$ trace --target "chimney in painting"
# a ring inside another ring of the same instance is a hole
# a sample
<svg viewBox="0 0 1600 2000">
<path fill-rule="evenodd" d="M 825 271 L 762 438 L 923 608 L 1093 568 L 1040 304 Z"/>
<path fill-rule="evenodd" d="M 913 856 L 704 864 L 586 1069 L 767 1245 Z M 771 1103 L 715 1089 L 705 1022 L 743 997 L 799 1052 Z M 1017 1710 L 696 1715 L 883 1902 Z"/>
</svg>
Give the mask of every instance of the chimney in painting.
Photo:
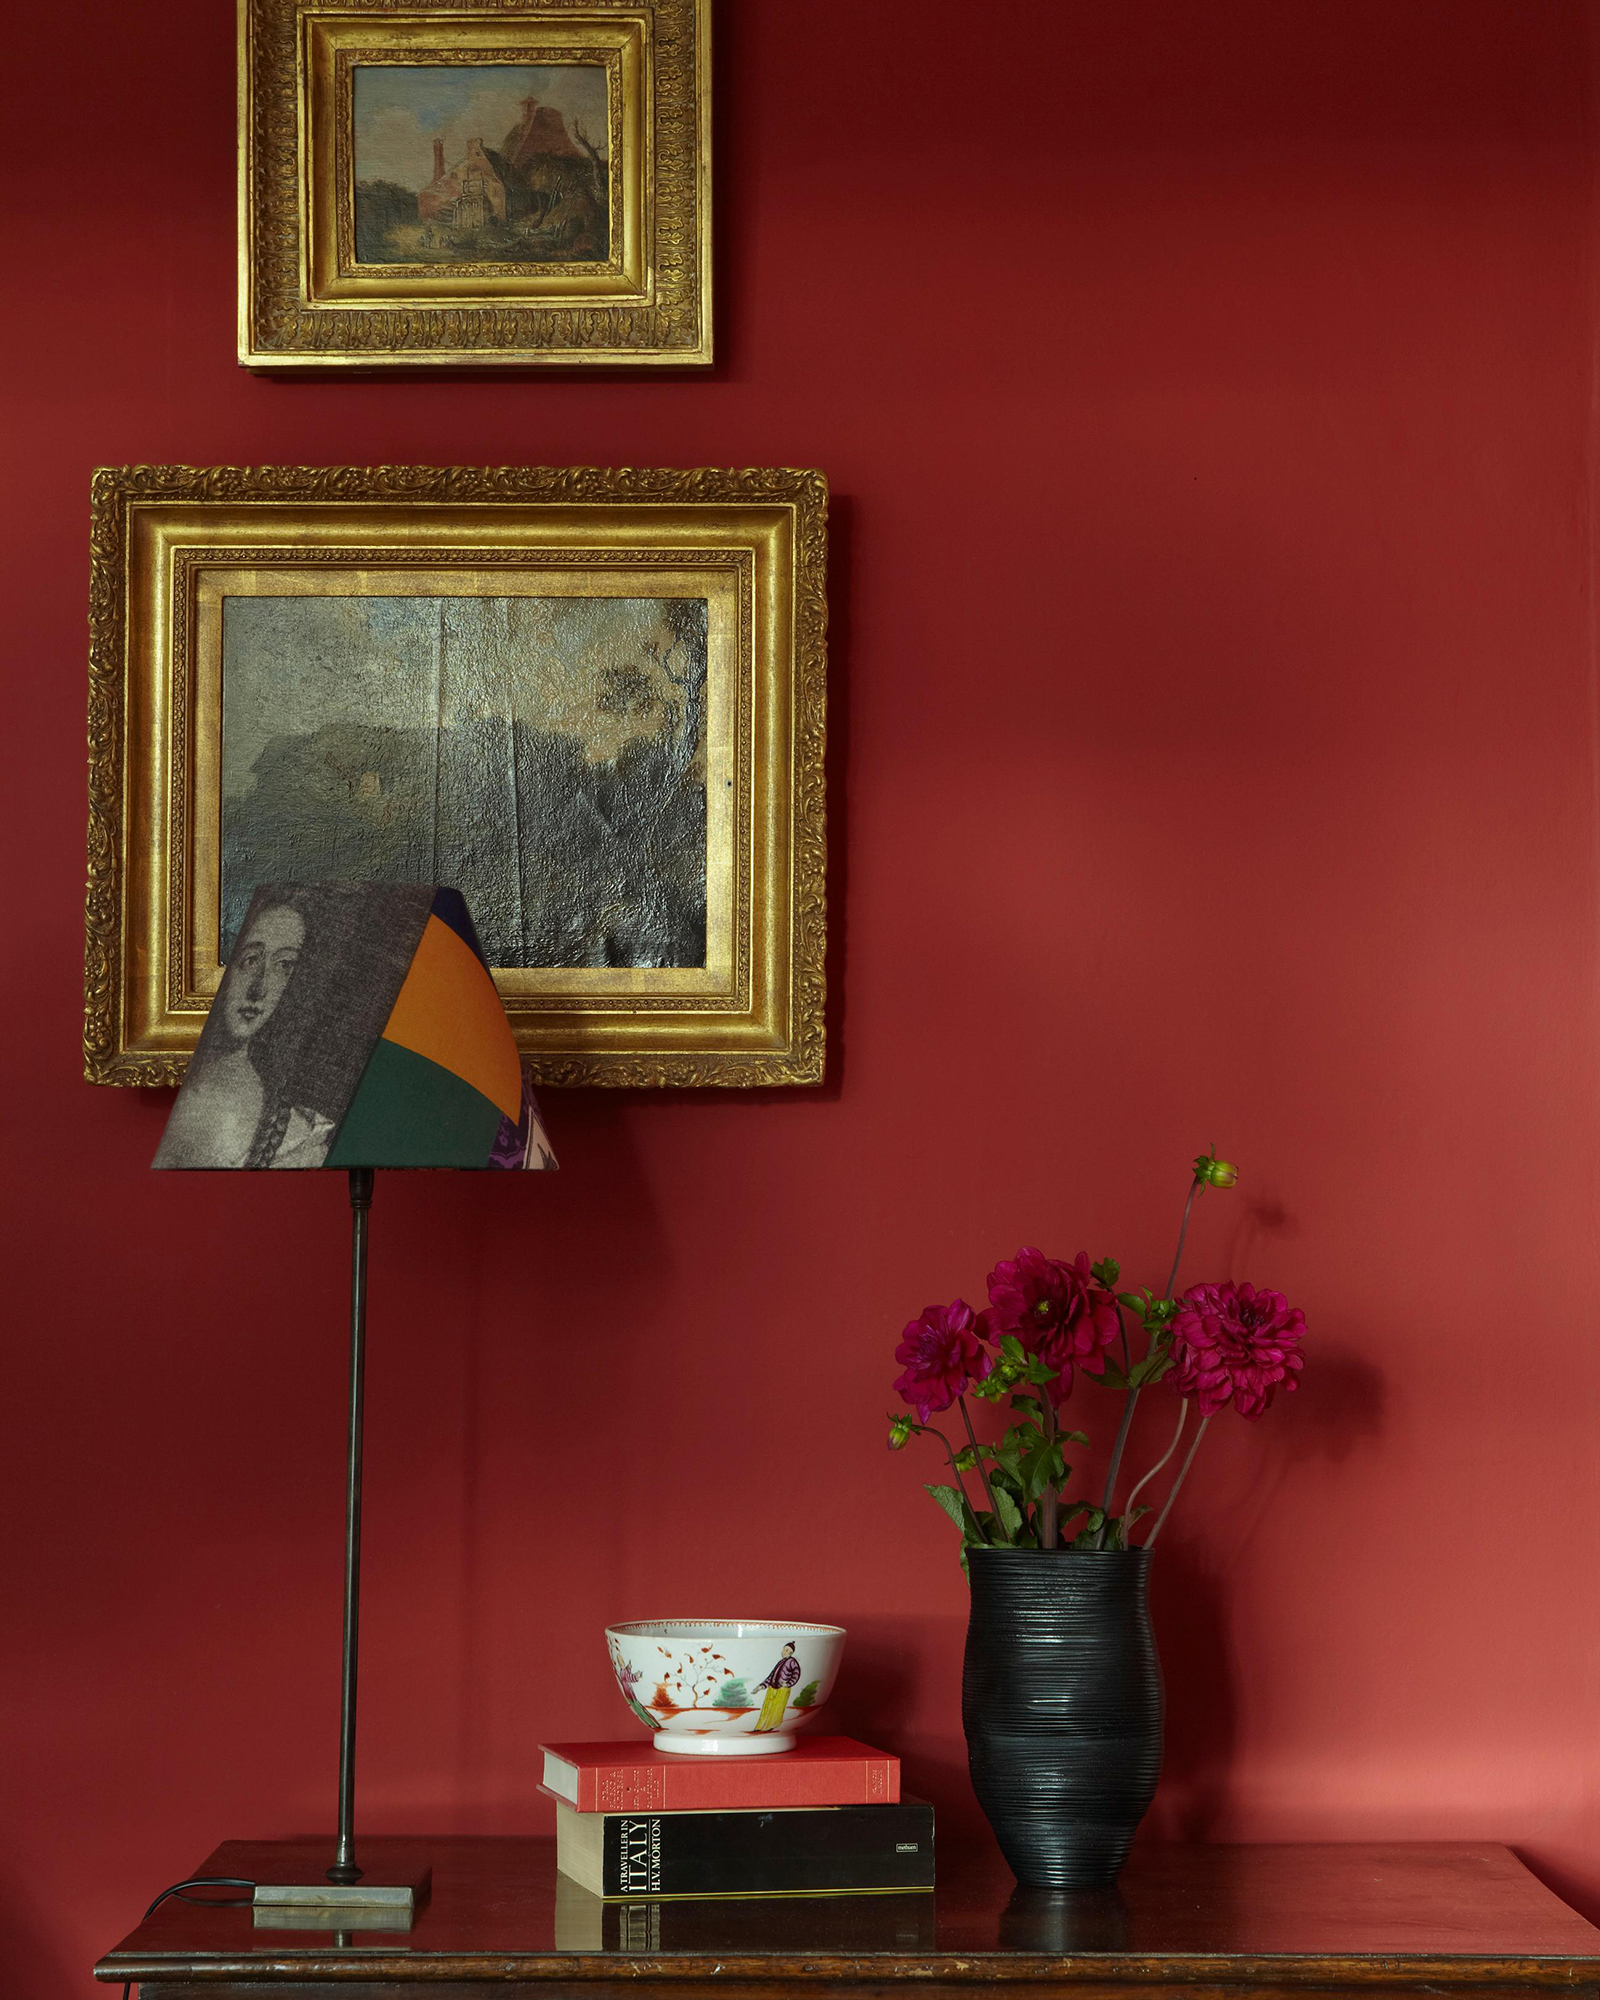
<svg viewBox="0 0 1600 2000">
<path fill-rule="evenodd" d="M 433 177 L 436 182 L 444 177 L 444 148 L 442 138 L 435 137 L 433 141 Z"/>
</svg>

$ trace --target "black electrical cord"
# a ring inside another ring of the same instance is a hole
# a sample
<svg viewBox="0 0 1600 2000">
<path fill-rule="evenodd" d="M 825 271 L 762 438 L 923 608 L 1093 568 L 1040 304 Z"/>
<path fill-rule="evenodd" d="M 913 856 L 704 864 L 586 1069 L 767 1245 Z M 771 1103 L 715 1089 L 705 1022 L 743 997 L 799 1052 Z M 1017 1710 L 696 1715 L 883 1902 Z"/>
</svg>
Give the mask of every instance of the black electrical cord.
<svg viewBox="0 0 1600 2000">
<path fill-rule="evenodd" d="M 141 1921 L 146 1921 L 165 1900 L 175 1896 L 215 1907 L 236 1907 L 249 1905 L 251 1897 L 218 1899 L 210 1898 L 188 1897 L 185 1892 L 200 1887 L 239 1887 L 254 1892 L 257 1884 L 244 1878 L 205 1877 L 191 1878 L 163 1890 L 148 1906 Z M 124 1981 L 122 2000 L 130 2000 L 132 1980 Z"/>
</svg>

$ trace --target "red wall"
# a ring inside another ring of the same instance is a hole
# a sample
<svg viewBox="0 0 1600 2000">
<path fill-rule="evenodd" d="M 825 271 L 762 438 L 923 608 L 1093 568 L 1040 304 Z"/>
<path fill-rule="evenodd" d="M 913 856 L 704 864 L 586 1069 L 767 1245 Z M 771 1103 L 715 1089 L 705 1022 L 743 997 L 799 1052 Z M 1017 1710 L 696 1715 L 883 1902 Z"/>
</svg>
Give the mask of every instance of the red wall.
<svg viewBox="0 0 1600 2000">
<path fill-rule="evenodd" d="M 3 1170 L 6 1371 L 0 1904 L 9 1992 L 65 2000 L 145 1901 L 224 1838 L 328 1825 L 335 1731 L 346 1215 L 327 1179 L 152 1176 L 166 1100 L 78 1080 L 88 469 L 124 460 L 818 465 L 834 482 L 832 1081 L 809 1095 L 550 1094 L 556 1182 L 390 1177 L 375 1212 L 361 1805 L 368 1829 L 540 1829 L 536 1741 L 626 1730 L 599 1641 L 608 1618 L 702 1610 L 829 1616 L 852 1630 L 838 1721 L 898 1746 L 953 1828 L 969 1819 L 956 1701 L 965 1596 L 946 1526 L 882 1438 L 897 1327 L 1026 1242 L 1119 1255 L 1132 1277 L 1159 1283 L 1190 1156 L 1214 1139 L 1245 1175 L 1199 1214 L 1190 1275 L 1253 1274 L 1305 1305 L 1313 1332 L 1303 1392 L 1257 1428 L 1219 1422 L 1159 1559 L 1156 1595 L 1173 1722 L 1157 1830 L 1222 1838 L 1503 1838 L 1600 1914 L 1596 944 L 1597 830 L 1591 551 L 1595 219 L 1590 6 L 1571 0 L 1015 0 L 980 17 L 952 0 L 721 0 L 718 366 L 707 378 L 276 384 L 234 366 L 232 12 L 219 0 L 64 0 L 12 24 L 8 151 L 51 166 L 8 202 L 7 510 Z"/>
</svg>

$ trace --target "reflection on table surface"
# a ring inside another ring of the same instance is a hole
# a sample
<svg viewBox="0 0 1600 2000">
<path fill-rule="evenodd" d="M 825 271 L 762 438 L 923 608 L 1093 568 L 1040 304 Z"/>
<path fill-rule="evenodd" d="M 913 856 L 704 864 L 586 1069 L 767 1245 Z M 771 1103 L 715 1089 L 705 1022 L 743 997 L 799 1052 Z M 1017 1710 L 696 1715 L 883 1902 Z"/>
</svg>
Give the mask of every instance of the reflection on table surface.
<svg viewBox="0 0 1600 2000">
<path fill-rule="evenodd" d="M 730 1960 L 779 1956 L 819 1963 L 862 1957 L 1043 1956 L 1379 1955 L 1600 1957 L 1600 1933 L 1541 1885 L 1504 1847 L 1468 1843 L 1244 1846 L 1137 1845 L 1117 1888 L 1100 1892 L 1019 1891 L 996 1851 L 940 1852 L 934 1893 L 606 1902 L 558 1875 L 549 1838 L 445 1837 L 426 1840 L 376 1838 L 357 1844 L 368 1868 L 399 1869 L 431 1863 L 434 1887 L 409 1930 L 330 1919 L 333 1929 L 308 1929 L 304 1913 L 282 1912 L 258 1927 L 249 1908 L 167 1902 L 102 1964 L 155 1953 L 170 1961 L 383 1953 L 385 1960 L 504 1954 L 531 1960 L 526 1976 L 541 1977 L 538 1963 L 597 1953 Z M 314 1879 L 327 1864 L 327 1841 L 224 1844 L 194 1872 L 278 1881 Z"/>
</svg>

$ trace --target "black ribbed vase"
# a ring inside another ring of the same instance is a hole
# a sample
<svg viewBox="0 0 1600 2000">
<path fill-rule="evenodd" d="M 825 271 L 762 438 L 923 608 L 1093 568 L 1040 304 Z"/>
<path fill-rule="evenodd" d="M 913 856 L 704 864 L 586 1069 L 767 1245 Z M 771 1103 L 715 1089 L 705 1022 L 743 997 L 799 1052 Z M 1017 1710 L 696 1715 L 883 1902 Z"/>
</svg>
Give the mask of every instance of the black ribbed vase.
<svg viewBox="0 0 1600 2000">
<path fill-rule="evenodd" d="M 1148 1553 L 968 1547 L 971 1609 L 964 1659 L 962 1710 L 973 1788 L 1015 1877 L 1024 1887 L 1096 1887 L 1114 1882 L 1156 1788 L 1162 1756 L 1163 1688 L 1147 1602 Z"/>
</svg>

